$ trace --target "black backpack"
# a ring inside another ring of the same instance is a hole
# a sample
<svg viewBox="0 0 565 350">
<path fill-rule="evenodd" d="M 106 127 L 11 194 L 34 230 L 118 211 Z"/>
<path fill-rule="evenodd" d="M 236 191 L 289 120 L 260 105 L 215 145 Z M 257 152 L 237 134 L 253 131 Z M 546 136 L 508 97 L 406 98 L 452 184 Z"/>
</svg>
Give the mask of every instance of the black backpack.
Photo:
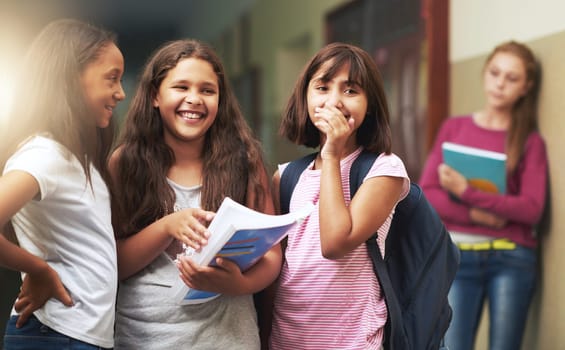
<svg viewBox="0 0 565 350">
<path fill-rule="evenodd" d="M 384 348 L 396 350 L 438 350 L 442 345 L 444 335 L 451 321 L 452 311 L 447 298 L 450 287 L 459 265 L 459 250 L 452 241 L 437 213 L 430 204 L 417 184 L 412 183 L 409 194 L 397 205 L 386 241 L 384 262 L 378 249 L 375 235 L 366 242 L 388 309 L 388 317 L 385 329 Z M 314 153 L 289 163 L 280 179 L 280 204 L 282 213 L 288 212 L 291 195 L 301 174 L 316 156 Z M 378 155 L 363 151 L 352 165 L 350 172 L 350 190 L 353 197 Z"/>
</svg>

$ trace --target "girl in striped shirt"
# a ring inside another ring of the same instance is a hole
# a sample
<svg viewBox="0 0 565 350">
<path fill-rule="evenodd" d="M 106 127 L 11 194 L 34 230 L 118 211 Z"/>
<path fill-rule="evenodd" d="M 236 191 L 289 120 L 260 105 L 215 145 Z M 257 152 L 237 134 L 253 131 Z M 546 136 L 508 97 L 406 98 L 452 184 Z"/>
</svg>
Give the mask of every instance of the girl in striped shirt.
<svg viewBox="0 0 565 350">
<path fill-rule="evenodd" d="M 373 59 L 366 52 L 355 46 L 339 43 L 333 43 L 321 49 L 308 63 L 298 81 L 283 116 L 280 133 L 296 144 L 320 149 L 317 157 L 301 175 L 290 200 L 290 211 L 300 208 L 307 202 L 314 202 L 318 209 L 298 227 L 289 233 L 284 262 L 274 301 L 273 325 L 270 340 L 271 349 L 381 349 L 387 314 L 386 306 L 364 242 L 376 232 L 383 257 L 384 245 L 396 204 L 408 194 L 409 180 L 403 162 L 391 152 L 391 134 L 389 126 L 389 115 L 381 76 Z M 353 162 L 363 149 L 380 154 L 354 197 L 350 199 L 349 186 L 349 171 Z M 286 167 L 283 163 L 274 175 L 275 203 L 278 203 L 280 176 Z"/>
</svg>

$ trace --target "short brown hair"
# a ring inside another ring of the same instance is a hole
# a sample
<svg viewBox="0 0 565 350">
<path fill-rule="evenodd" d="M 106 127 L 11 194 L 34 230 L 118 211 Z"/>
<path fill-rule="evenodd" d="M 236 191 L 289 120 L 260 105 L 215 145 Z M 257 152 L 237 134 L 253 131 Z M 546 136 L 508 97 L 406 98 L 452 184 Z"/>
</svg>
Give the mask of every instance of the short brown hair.
<svg viewBox="0 0 565 350">
<path fill-rule="evenodd" d="M 357 131 L 356 138 L 357 144 L 372 152 L 390 154 L 392 145 L 391 134 L 389 120 L 389 112 L 381 75 L 374 61 L 367 52 L 355 46 L 343 43 L 331 43 L 320 50 L 307 64 L 299 77 L 286 107 L 279 130 L 280 134 L 296 144 L 314 148 L 320 146 L 320 133 L 310 120 L 308 113 L 307 98 L 307 91 L 310 81 L 316 72 L 327 62 L 332 62 L 331 66 L 324 74 L 323 79 L 331 79 L 343 65 L 349 64 L 349 81 L 355 81 L 365 91 L 368 102 L 367 114 L 362 124 Z"/>
</svg>

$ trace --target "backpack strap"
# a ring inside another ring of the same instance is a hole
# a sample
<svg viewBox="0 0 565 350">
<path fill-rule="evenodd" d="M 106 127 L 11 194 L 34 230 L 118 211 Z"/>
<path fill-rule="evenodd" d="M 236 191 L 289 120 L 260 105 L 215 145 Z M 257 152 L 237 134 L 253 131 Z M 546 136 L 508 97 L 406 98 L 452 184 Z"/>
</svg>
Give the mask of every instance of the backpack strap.
<svg viewBox="0 0 565 350">
<path fill-rule="evenodd" d="M 289 163 L 282 173 L 280 180 L 279 190 L 280 206 L 281 214 L 285 214 L 289 212 L 289 205 L 291 196 L 294 189 L 302 173 L 306 168 L 317 156 L 317 152 L 315 152 L 293 161 Z"/>
<path fill-rule="evenodd" d="M 389 313 L 386 326 L 391 331 L 384 334 L 390 334 L 390 339 L 384 339 L 388 344 L 387 349 L 394 349 L 398 342 L 406 338 L 396 332 L 403 331 L 402 320 L 402 312 L 397 298 L 386 266 L 377 243 L 377 236 L 375 232 L 366 242 L 367 248 L 372 261 L 374 270 L 384 294 L 387 307 Z M 379 155 L 363 151 L 353 163 L 350 173 L 350 185 L 351 199 L 355 193 L 362 183 L 366 175 Z M 402 201 L 399 203 L 406 202 L 411 203 L 414 201 Z M 411 190 L 409 195 L 415 196 Z M 412 208 L 406 208 L 407 211 Z"/>
<path fill-rule="evenodd" d="M 289 213 L 289 205 L 291 196 L 301 174 L 306 168 L 316 157 L 318 153 L 316 152 L 290 162 L 289 163 L 283 172 L 280 179 L 279 193 L 281 210 L 281 214 Z M 352 198 L 357 190 L 361 185 L 364 178 L 372 166 L 378 155 L 364 150 L 354 161 L 350 170 L 350 194 Z"/>
<path fill-rule="evenodd" d="M 368 172 L 379 155 L 366 151 L 362 151 L 359 155 L 354 161 L 351 167 L 350 172 L 350 176 L 349 180 L 350 184 L 350 193 L 351 199 L 361 185 L 364 179 Z"/>
<path fill-rule="evenodd" d="M 374 270 L 385 298 L 385 302 L 387 306 L 388 313 L 387 322 L 385 326 L 385 337 L 383 345 L 385 349 L 395 349 L 406 348 L 407 345 L 405 339 L 402 314 L 401 308 L 397 297 L 384 260 L 382 256 L 376 240 L 376 235 L 370 237 L 366 242 L 367 248 L 372 261 Z M 392 232 L 389 229 L 389 234 Z M 402 345 L 398 343 L 404 343 Z"/>
</svg>

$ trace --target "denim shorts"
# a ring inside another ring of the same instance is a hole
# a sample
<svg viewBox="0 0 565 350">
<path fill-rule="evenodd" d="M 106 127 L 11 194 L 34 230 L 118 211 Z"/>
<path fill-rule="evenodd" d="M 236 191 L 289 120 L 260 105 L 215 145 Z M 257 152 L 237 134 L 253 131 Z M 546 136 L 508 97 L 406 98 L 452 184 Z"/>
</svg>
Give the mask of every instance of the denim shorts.
<svg viewBox="0 0 565 350">
<path fill-rule="evenodd" d="M 86 343 L 82 341 L 64 335 L 42 324 L 35 316 L 31 316 L 21 328 L 16 328 L 16 321 L 18 316 L 12 316 L 6 325 L 6 329 L 4 337 L 4 350 L 103 350 L 104 348 Z"/>
</svg>

